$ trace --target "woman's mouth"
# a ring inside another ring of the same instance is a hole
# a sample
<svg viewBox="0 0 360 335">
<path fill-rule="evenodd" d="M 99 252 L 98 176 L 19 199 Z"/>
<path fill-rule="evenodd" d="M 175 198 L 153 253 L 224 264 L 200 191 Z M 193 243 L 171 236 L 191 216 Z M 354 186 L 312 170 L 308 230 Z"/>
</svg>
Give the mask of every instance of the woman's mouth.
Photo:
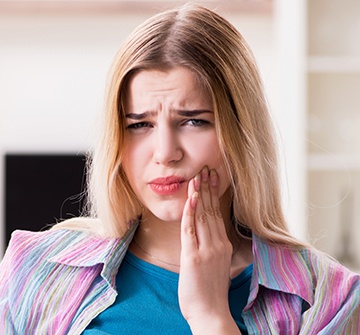
<svg viewBox="0 0 360 335">
<path fill-rule="evenodd" d="M 168 177 L 158 178 L 151 181 L 149 184 L 150 187 L 153 192 L 159 195 L 173 195 L 177 193 L 185 184 L 185 179 L 175 176 L 170 176 Z"/>
</svg>

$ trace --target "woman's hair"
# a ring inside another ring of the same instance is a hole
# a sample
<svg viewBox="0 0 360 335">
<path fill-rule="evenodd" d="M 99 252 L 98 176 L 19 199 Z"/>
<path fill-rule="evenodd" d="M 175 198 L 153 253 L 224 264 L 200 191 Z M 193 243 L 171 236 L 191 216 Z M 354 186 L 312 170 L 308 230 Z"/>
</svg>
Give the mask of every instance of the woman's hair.
<svg viewBox="0 0 360 335">
<path fill-rule="evenodd" d="M 204 88 L 208 90 L 212 96 L 216 129 L 222 154 L 228 173 L 231 177 L 234 223 L 251 230 L 260 237 L 273 242 L 296 246 L 301 244 L 289 234 L 282 210 L 275 139 L 267 105 L 258 71 L 251 50 L 239 32 L 226 20 L 214 12 L 200 6 L 187 4 L 173 10 L 166 11 L 151 18 L 138 27 L 128 38 L 117 53 L 111 71 L 111 78 L 108 85 L 104 121 L 100 140 L 90 163 L 89 198 L 92 216 L 101 219 L 102 233 L 111 236 L 121 236 L 128 228 L 128 224 L 141 214 L 141 206 L 131 188 L 122 167 L 125 126 L 124 109 L 129 78 L 139 71 L 150 69 L 165 70 L 180 66 L 191 70 Z"/>
</svg>

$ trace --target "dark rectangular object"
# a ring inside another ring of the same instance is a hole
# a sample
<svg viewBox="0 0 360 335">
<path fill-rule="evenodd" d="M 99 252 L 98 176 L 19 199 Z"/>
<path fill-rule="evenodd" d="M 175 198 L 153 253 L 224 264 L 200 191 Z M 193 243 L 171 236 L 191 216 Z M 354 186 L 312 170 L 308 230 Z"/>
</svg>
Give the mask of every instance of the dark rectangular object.
<svg viewBox="0 0 360 335">
<path fill-rule="evenodd" d="M 36 231 L 47 229 L 51 225 L 58 221 L 75 216 L 80 216 L 85 199 L 81 195 L 85 189 L 86 181 L 85 168 L 86 160 L 85 155 L 81 154 L 77 155 L 31 154 L 6 154 L 5 159 L 5 235 L 7 245 L 13 231 L 17 229 Z"/>
</svg>

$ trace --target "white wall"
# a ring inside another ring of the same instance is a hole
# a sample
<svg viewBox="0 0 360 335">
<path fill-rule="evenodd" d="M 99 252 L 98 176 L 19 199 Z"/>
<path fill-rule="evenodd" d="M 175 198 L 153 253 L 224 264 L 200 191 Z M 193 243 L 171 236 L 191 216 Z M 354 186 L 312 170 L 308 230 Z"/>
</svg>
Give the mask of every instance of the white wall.
<svg viewBox="0 0 360 335">
<path fill-rule="evenodd" d="M 122 40 L 136 26 L 150 14 L 116 15 L 69 15 L 49 16 L 33 13 L 31 15 L 9 14 L 0 16 L 0 159 L 5 152 L 78 152 L 91 148 L 97 115 L 101 108 L 107 71 L 113 57 Z M 279 105 L 280 87 L 277 63 L 275 59 L 278 53 L 278 36 L 272 15 L 226 15 L 239 29 L 252 47 L 259 64 L 268 93 L 270 104 Z M 0 227 L 4 226 L 3 192 L 0 192 Z M 278 126 L 285 125 L 279 119 L 283 115 L 273 107 Z M 0 175 L 3 176 L 3 162 L 1 158 Z M 0 191 L 4 186 L 4 179 L 0 178 Z M 1 238 L 0 253 L 3 247 Z"/>
<path fill-rule="evenodd" d="M 273 96 L 272 106 L 275 111 L 280 132 L 280 151 L 283 162 L 283 190 L 284 208 L 292 233 L 300 239 L 307 240 L 307 214 L 306 166 L 307 162 L 306 151 L 306 92 L 306 32 L 306 0 L 274 0 L 274 29 L 276 33 L 274 49 L 275 53 L 272 77 L 276 86 Z"/>
</svg>

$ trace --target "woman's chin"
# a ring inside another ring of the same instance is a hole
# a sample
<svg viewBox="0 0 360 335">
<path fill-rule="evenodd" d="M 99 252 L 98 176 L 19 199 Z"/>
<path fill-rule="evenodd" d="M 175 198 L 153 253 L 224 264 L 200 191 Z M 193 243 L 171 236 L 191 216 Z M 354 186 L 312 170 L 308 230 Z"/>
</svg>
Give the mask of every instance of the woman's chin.
<svg viewBox="0 0 360 335">
<path fill-rule="evenodd" d="M 155 216 L 160 220 L 164 222 L 169 222 L 180 223 L 182 218 L 182 213 L 179 214 L 175 213 L 161 213 Z"/>
<path fill-rule="evenodd" d="M 143 214 L 143 218 L 153 221 L 157 220 L 167 222 L 181 222 L 182 217 L 184 208 L 186 201 L 186 197 L 180 196 L 182 197 L 176 197 L 165 199 L 151 199 L 151 201 L 144 201 L 143 204 L 145 210 Z"/>
<path fill-rule="evenodd" d="M 151 210 L 151 208 L 145 215 L 145 217 L 147 217 L 152 220 L 157 220 L 165 222 L 169 222 L 180 223 L 182 218 L 183 210 L 183 208 L 179 209 L 175 209 L 167 208 L 161 210 L 155 209 Z"/>
</svg>

